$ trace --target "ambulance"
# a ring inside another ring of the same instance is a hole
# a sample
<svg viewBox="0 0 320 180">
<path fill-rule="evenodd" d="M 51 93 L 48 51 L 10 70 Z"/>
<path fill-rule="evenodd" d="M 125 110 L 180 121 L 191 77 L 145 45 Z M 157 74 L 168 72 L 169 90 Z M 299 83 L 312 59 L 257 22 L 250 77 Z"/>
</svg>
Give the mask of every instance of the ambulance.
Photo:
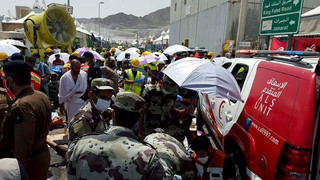
<svg viewBox="0 0 320 180">
<path fill-rule="evenodd" d="M 318 62 L 320 53 L 288 51 L 263 51 L 243 50 L 236 54 L 246 56 L 228 60 L 222 65 L 233 74 L 240 88 L 243 101 L 236 101 L 231 99 L 219 98 L 209 95 L 199 93 L 199 98 L 197 120 L 204 123 L 203 130 L 213 141 L 217 148 L 224 151 L 232 156 L 239 168 L 240 175 L 244 179 L 320 179 L 319 170 L 319 133 L 320 129 L 319 120 L 319 91 L 320 83 L 319 79 L 320 69 Z"/>
</svg>

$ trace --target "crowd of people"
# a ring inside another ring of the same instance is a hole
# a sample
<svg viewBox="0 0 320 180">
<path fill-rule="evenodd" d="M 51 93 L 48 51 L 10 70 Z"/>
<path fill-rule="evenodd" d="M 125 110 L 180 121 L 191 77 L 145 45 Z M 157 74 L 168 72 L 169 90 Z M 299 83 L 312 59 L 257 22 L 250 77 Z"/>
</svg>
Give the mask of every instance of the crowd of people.
<svg viewBox="0 0 320 180">
<path fill-rule="evenodd" d="M 64 62 L 57 53 L 52 64 L 48 64 L 46 58 L 53 53 L 50 49 L 46 49 L 46 56 L 42 62 L 38 53 L 25 58 L 19 53 L 14 54 L 10 57 L 4 53 L 0 53 L 1 70 L 0 109 L 0 160 L 10 167 L 0 167 L 0 178 L 6 176 L 13 177 L 14 173 L 8 173 L 19 169 L 21 179 L 46 179 L 50 161 L 49 145 L 68 162 L 68 179 L 174 179 L 212 179 L 237 179 L 237 167 L 232 158 L 219 150 L 213 149 L 207 136 L 189 131 L 197 101 L 197 92 L 177 86 L 175 82 L 163 73 L 167 65 L 190 55 L 186 52 L 178 52 L 171 56 L 167 56 L 168 60 L 159 60 L 142 66 L 137 58 L 130 58 L 130 54 L 126 54 L 122 61 L 116 61 L 115 48 L 109 50 L 103 50 L 104 61 L 96 60 L 90 51 L 84 52 L 81 56 L 75 52 L 69 58 L 69 64 L 70 68 L 61 74 L 58 97 L 59 101 L 59 114 L 66 118 L 69 136 L 68 147 L 57 144 L 52 141 L 48 137 L 52 109 L 49 98 L 50 66 L 66 66 Z M 209 52 L 204 59 L 212 61 L 213 53 Z M 143 52 L 142 56 L 151 54 L 149 52 Z M 201 124 L 197 128 L 201 132 Z"/>
</svg>

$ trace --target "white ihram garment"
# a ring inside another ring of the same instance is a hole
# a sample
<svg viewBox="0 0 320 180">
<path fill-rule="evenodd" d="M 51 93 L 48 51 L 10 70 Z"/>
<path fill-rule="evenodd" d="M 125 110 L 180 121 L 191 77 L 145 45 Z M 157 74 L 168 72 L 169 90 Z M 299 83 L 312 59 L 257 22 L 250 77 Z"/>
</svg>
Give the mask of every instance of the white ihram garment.
<svg viewBox="0 0 320 180">
<path fill-rule="evenodd" d="M 61 78 L 60 80 L 59 93 L 59 104 L 60 104 L 64 103 L 67 113 L 68 121 L 68 125 L 72 118 L 76 113 L 84 104 L 84 100 L 79 97 L 83 96 L 86 91 L 87 87 L 87 75 L 84 71 L 80 70 L 76 83 L 74 81 L 71 74 L 71 70 L 70 70 L 64 74 Z"/>
</svg>

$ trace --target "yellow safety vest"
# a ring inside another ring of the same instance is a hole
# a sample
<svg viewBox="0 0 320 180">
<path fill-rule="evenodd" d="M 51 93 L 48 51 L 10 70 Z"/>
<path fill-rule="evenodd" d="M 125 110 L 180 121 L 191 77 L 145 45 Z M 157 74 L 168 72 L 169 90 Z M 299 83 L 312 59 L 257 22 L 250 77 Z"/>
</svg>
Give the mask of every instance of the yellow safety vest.
<svg viewBox="0 0 320 180">
<path fill-rule="evenodd" d="M 130 84 L 124 83 L 124 91 L 126 92 L 130 92 L 134 93 L 138 95 L 140 95 L 142 87 L 142 83 L 136 83 Z M 129 80 L 137 80 L 141 79 L 142 73 L 143 72 L 137 71 L 136 77 L 133 76 L 133 74 L 132 69 L 128 69 L 124 71 L 126 72 L 124 73 L 126 73 Z"/>
<path fill-rule="evenodd" d="M 157 66 L 153 64 L 149 64 L 150 70 L 153 71 L 158 71 L 158 67 Z"/>
</svg>

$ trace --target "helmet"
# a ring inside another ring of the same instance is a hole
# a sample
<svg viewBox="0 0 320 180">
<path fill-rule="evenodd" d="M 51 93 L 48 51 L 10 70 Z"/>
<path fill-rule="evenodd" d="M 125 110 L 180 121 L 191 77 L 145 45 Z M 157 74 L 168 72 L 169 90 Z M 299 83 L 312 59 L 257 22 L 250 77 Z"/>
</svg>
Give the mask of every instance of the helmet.
<svg viewBox="0 0 320 180">
<path fill-rule="evenodd" d="M 142 55 L 148 55 L 152 53 L 148 51 L 145 51 L 145 53 L 144 51 Z"/>
<path fill-rule="evenodd" d="M 139 67 L 140 63 L 138 59 L 137 58 L 133 58 L 131 61 L 132 66 L 135 67 Z"/>
<path fill-rule="evenodd" d="M 4 52 L 0 52 L 0 61 L 2 61 L 8 58 L 8 54 Z"/>
<path fill-rule="evenodd" d="M 215 54 L 212 52 L 208 52 L 207 56 L 208 55 L 209 56 L 213 56 Z"/>
<path fill-rule="evenodd" d="M 111 52 L 113 53 L 117 51 L 116 50 L 113 46 L 113 48 L 111 48 Z"/>
<path fill-rule="evenodd" d="M 44 51 L 47 53 L 53 53 L 53 50 L 50 48 L 48 48 Z"/>
</svg>

